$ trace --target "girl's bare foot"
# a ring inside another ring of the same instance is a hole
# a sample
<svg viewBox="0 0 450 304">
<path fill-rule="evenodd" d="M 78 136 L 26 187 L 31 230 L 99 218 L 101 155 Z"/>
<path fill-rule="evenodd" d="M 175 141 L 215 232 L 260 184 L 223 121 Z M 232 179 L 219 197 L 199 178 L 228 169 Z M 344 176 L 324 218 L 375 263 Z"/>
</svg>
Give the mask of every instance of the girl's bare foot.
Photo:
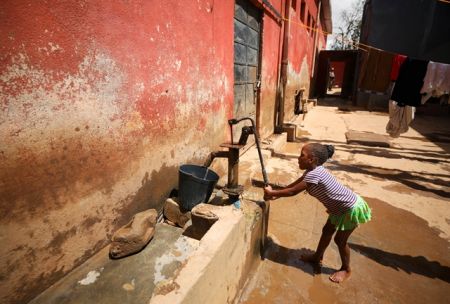
<svg viewBox="0 0 450 304">
<path fill-rule="evenodd" d="M 329 278 L 332 282 L 339 283 L 343 282 L 345 280 L 350 277 L 351 273 L 352 272 L 344 270 L 340 270 L 332 274 Z"/>
<path fill-rule="evenodd" d="M 301 260 L 308 263 L 317 265 L 321 266 L 322 264 L 322 259 L 315 256 L 317 255 L 314 254 L 304 254 L 300 256 L 300 260 Z"/>
</svg>

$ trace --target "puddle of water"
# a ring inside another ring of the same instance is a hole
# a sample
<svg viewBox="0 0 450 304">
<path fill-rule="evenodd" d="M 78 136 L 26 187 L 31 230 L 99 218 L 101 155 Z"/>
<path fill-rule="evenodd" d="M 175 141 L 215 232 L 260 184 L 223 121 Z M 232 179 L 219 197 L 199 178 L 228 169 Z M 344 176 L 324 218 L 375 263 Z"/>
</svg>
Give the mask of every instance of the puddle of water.
<svg viewBox="0 0 450 304">
<path fill-rule="evenodd" d="M 363 225 L 354 232 L 349 241 L 352 252 L 352 277 L 342 284 L 334 284 L 328 280 L 329 274 L 335 271 L 340 265 L 339 257 L 336 246 L 332 243 L 325 254 L 324 267 L 321 274 L 313 274 L 312 267 L 299 261 L 300 248 L 315 248 L 320 235 L 316 234 L 300 237 L 302 224 L 313 216 L 314 211 L 302 214 L 293 209 L 292 202 L 284 203 L 287 208 L 272 208 L 271 219 L 285 217 L 285 222 L 290 221 L 289 226 L 273 221 L 269 227 L 269 234 L 275 234 L 274 241 L 269 250 L 272 256 L 262 262 L 251 287 L 245 291 L 246 296 L 239 303 L 253 304 L 268 303 L 442 303 L 443 299 L 450 299 L 450 265 L 449 242 L 439 237 L 439 232 L 427 225 L 426 221 L 409 212 L 392 206 L 378 199 L 368 198 L 367 200 L 373 211 L 373 221 Z M 314 228 L 309 230 L 320 232 L 322 217 L 314 219 Z M 295 220 L 287 213 L 296 213 Z"/>
</svg>

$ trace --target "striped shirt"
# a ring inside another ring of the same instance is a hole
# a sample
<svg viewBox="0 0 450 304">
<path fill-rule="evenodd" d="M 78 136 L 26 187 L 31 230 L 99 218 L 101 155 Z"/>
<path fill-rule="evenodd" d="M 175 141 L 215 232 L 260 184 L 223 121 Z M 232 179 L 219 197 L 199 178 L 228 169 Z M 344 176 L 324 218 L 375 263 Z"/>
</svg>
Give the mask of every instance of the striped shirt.
<svg viewBox="0 0 450 304">
<path fill-rule="evenodd" d="M 328 172 L 323 166 L 319 166 L 314 169 L 304 173 L 304 180 L 307 184 L 307 189 L 308 193 L 318 199 L 326 208 L 329 213 L 335 215 L 339 215 L 344 213 L 350 209 L 356 203 L 357 197 L 355 193 L 337 181 L 335 177 Z"/>
</svg>

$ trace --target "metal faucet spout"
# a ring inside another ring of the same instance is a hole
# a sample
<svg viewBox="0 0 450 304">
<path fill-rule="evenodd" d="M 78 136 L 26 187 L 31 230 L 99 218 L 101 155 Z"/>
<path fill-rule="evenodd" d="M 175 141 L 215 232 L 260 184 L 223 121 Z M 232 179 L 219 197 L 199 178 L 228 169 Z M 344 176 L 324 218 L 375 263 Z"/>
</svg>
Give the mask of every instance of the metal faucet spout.
<svg viewBox="0 0 450 304">
<path fill-rule="evenodd" d="M 229 151 L 213 151 L 215 152 L 211 152 L 208 157 L 204 163 L 205 168 L 206 167 L 209 167 L 214 159 L 217 158 L 228 158 L 229 156 Z"/>
</svg>

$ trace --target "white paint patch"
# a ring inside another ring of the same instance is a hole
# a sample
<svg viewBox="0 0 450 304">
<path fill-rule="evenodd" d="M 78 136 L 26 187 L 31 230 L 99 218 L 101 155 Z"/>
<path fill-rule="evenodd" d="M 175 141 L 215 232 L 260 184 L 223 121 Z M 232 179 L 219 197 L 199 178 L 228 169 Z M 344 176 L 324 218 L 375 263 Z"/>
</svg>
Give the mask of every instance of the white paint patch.
<svg viewBox="0 0 450 304">
<path fill-rule="evenodd" d="M 162 273 L 162 271 L 165 266 L 177 261 L 180 262 L 184 262 L 190 255 L 199 245 L 199 241 L 184 236 L 180 236 L 178 240 L 175 243 L 175 249 L 168 253 L 161 256 L 156 259 L 155 267 L 154 280 L 155 285 L 162 281 L 168 279 Z"/>
<path fill-rule="evenodd" d="M 289 86 L 291 85 L 298 86 L 298 88 L 304 87 L 308 89 L 309 87 L 309 70 L 310 70 L 309 66 L 307 62 L 307 56 L 304 56 L 301 67 L 300 68 L 300 73 L 296 72 L 291 62 L 288 63 L 288 69 L 287 73 L 288 73 L 287 85 Z"/>
<path fill-rule="evenodd" d="M 135 279 L 132 279 L 131 283 L 126 283 L 122 285 L 122 288 L 127 291 L 133 291 L 135 288 Z"/>
<path fill-rule="evenodd" d="M 77 282 L 81 285 L 89 285 L 95 282 L 100 275 L 100 272 L 96 271 L 90 271 L 85 278 Z"/>
<path fill-rule="evenodd" d="M 114 60 L 107 55 L 94 49 L 85 56 L 75 73 L 58 75 L 61 72 L 44 70 L 31 64 L 26 54 L 20 53 L 12 58 L 12 63 L 6 67 L 0 77 L 0 92 L 9 102 L 2 106 L 2 119 L 0 123 L 0 135 L 5 141 L 8 152 L 14 155 L 18 140 L 25 143 L 33 142 L 37 137 L 44 146 L 49 146 L 52 141 L 53 131 L 60 132 L 65 130 L 71 132 L 77 127 L 82 127 L 89 124 L 92 128 L 88 132 L 95 132 L 96 137 L 111 138 L 110 129 L 118 130 L 124 122 L 117 118 L 119 113 L 124 117 L 135 110 L 130 104 L 121 100 L 138 100 L 145 88 L 143 83 L 138 84 L 135 88 L 133 96 L 123 90 L 126 77 Z M 20 83 L 17 79 L 25 78 L 30 88 L 22 88 Z M 50 48 L 54 50 L 60 49 L 58 45 L 51 44 Z M 55 81 L 55 75 L 61 76 L 59 80 Z M 15 95 L 4 92 L 19 92 Z M 9 134 L 17 134 L 13 139 Z"/>
<path fill-rule="evenodd" d="M 47 43 L 49 44 L 49 48 L 50 52 L 53 52 L 58 50 L 62 50 L 62 49 L 58 44 L 54 44 L 51 42 Z"/>
<path fill-rule="evenodd" d="M 206 7 L 205 9 L 207 13 L 211 13 L 213 8 L 212 4 L 208 2 L 206 3 Z"/>
<path fill-rule="evenodd" d="M 38 47 L 38 51 L 41 52 L 45 52 L 48 57 L 52 52 L 59 51 L 64 50 L 57 44 L 55 44 L 49 41 L 48 46 L 42 47 Z"/>
<path fill-rule="evenodd" d="M 180 60 L 176 60 L 174 64 L 177 71 L 179 71 L 181 67 L 182 61 Z"/>
<path fill-rule="evenodd" d="M 143 93 L 143 92 L 145 89 L 145 84 L 143 82 L 140 82 L 136 83 L 134 87 L 136 91 L 136 92 Z"/>
</svg>

